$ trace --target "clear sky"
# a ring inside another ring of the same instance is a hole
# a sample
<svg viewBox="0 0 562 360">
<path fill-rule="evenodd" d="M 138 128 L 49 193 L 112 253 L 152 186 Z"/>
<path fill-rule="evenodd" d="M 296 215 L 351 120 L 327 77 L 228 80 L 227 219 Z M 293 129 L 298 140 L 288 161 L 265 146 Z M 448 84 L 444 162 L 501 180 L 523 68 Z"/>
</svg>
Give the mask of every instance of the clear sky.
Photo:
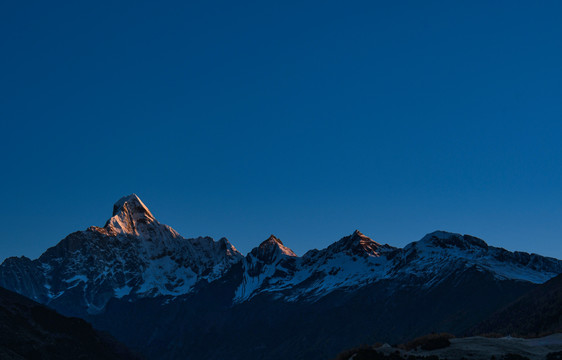
<svg viewBox="0 0 562 360">
<path fill-rule="evenodd" d="M 438 229 L 477 235 L 493 245 L 562 258 L 562 1 L 321 1 L 317 2 L 269 1 L 91 1 L 5 1 L 0 4 L 0 149 L 2 155 L 0 225 L 0 259 L 17 254 L 35 258 L 70 232 L 105 223 L 115 201 L 125 194 L 137 193 L 161 222 L 169 224 L 186 237 L 205 235 L 229 238 L 244 254 L 273 233 L 300 255 L 310 248 L 322 248 L 357 229 L 383 243 L 402 246 Z"/>
</svg>

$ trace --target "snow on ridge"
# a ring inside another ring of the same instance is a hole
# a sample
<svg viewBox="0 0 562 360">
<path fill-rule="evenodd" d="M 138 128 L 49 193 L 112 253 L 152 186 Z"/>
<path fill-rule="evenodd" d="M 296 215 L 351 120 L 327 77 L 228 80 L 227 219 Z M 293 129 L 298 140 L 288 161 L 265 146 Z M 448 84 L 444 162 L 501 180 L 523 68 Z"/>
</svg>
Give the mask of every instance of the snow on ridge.
<svg viewBox="0 0 562 360">
<path fill-rule="evenodd" d="M 246 258 L 244 265 L 244 279 L 237 290 L 234 301 L 239 302 L 248 300 L 260 293 L 285 292 L 294 292 L 284 297 L 289 301 L 295 301 L 300 298 L 318 298 L 340 288 L 353 288 L 385 277 L 388 271 L 387 260 L 384 255 L 395 249 L 385 245 L 381 245 L 356 230 L 353 234 L 345 237 L 333 244 L 322 250 L 309 251 L 303 257 L 298 257 L 292 252 L 284 257 L 279 257 L 272 261 L 268 258 L 258 256 L 259 252 L 255 248 Z M 277 240 L 270 237 L 267 241 Z"/>
<path fill-rule="evenodd" d="M 402 249 L 379 244 L 357 231 L 322 250 L 311 250 L 302 257 L 294 258 L 288 272 L 285 264 L 281 261 L 265 265 L 262 272 L 254 276 L 246 269 L 243 281 L 236 293 L 235 302 L 240 302 L 250 299 L 260 293 L 278 293 L 287 301 L 296 301 L 300 299 L 314 300 L 338 289 L 352 289 L 380 281 L 385 280 L 401 283 L 416 279 L 425 287 L 430 287 L 439 283 L 455 272 L 473 268 L 492 273 L 497 280 L 516 280 L 542 283 L 562 272 L 562 261 L 523 253 L 512 253 L 506 250 L 489 246 L 482 240 L 471 236 L 439 231 L 428 234 L 419 241 L 411 243 Z"/>
<path fill-rule="evenodd" d="M 427 234 L 420 240 L 399 248 L 380 244 L 357 230 L 321 250 L 312 250 L 300 257 L 273 235 L 244 257 L 225 237 L 216 241 L 209 237 L 186 239 L 169 226 L 158 222 L 138 197 L 134 193 L 115 202 L 113 215 L 103 228 L 92 227 L 85 231 L 73 233 L 48 250 L 37 260 L 9 258 L 0 267 L 0 282 L 12 276 L 11 289 L 39 300 L 54 301 L 81 291 L 94 312 L 102 309 L 109 296 L 131 299 L 160 296 L 175 297 L 191 293 L 199 281 L 211 282 L 220 279 L 237 263 L 242 270 L 242 279 L 235 292 L 234 303 L 246 301 L 261 293 L 272 294 L 287 301 L 306 299 L 313 301 L 337 289 L 350 290 L 383 280 L 403 284 L 414 281 L 426 287 L 434 286 L 452 273 L 472 269 L 490 272 L 498 280 L 518 280 L 542 283 L 562 272 L 562 261 L 533 254 L 513 252 L 487 245 L 483 240 L 467 235 L 438 231 Z"/>
<path fill-rule="evenodd" d="M 9 267 L 12 262 L 18 271 L 26 274 L 26 281 L 11 282 L 15 285 L 8 287 L 23 294 L 31 294 L 36 299 L 47 303 L 65 296 L 77 296 L 77 291 L 82 293 L 90 313 L 94 313 L 103 308 L 111 296 L 107 296 L 108 287 L 112 289 L 113 297 L 120 298 L 127 296 L 134 298 L 162 296 L 179 296 L 191 292 L 198 281 L 205 280 L 210 282 L 219 278 L 227 272 L 232 265 L 240 261 L 244 257 L 224 238 L 216 241 L 209 237 L 185 239 L 169 226 L 159 223 L 137 195 L 133 194 L 122 198 L 115 204 L 113 215 L 103 228 L 95 227 L 70 234 L 55 246 L 50 248 L 36 260 L 11 260 L 0 266 L 0 283 L 4 273 L 15 274 Z M 64 291 L 75 288 L 71 293 Z"/>
</svg>

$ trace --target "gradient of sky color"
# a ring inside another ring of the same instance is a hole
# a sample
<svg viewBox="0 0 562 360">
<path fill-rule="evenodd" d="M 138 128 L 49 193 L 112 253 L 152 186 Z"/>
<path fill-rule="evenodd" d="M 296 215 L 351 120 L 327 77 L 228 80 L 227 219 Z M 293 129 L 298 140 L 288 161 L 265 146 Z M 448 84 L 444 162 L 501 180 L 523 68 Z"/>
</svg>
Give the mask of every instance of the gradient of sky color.
<svg viewBox="0 0 562 360">
<path fill-rule="evenodd" d="M 357 229 L 381 242 L 400 247 L 436 229 L 477 235 L 493 245 L 562 258 L 562 3 L 557 1 L 346 1 L 296 2 L 168 1 L 23 2 L 7 0 L 0 5 L 0 147 L 3 168 L 0 184 L 0 260 L 15 255 L 37 256 L 71 232 L 102 224 L 110 217 L 113 203 L 125 194 L 137 193 L 160 221 L 169 224 L 186 237 L 205 235 L 229 238 L 244 254 L 273 232 L 300 255 L 310 248 L 322 248 Z"/>
</svg>

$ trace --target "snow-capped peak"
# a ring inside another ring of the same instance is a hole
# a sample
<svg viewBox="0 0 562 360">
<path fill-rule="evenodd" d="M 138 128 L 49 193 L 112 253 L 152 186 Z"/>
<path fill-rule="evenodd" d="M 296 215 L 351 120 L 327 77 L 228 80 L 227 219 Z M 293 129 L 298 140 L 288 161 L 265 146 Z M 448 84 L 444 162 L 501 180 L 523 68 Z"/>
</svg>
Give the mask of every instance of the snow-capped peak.
<svg viewBox="0 0 562 360">
<path fill-rule="evenodd" d="M 487 243 L 476 237 L 468 235 L 464 235 L 443 231 L 435 231 L 426 235 L 419 241 L 412 244 L 418 244 L 426 246 L 444 248 L 456 248 L 464 250 L 471 248 L 480 249 L 488 249 Z"/>
<path fill-rule="evenodd" d="M 283 245 L 282 241 L 273 235 L 270 235 L 270 237 L 264 241 L 256 248 L 251 251 L 251 254 L 258 259 L 263 261 L 268 264 L 273 262 L 279 255 L 283 256 L 296 257 L 298 256 L 289 248 Z"/>
<path fill-rule="evenodd" d="M 276 236 L 272 234 L 269 238 L 262 242 L 259 246 L 260 248 L 274 246 L 284 246 L 281 240 L 276 237 Z"/>
<path fill-rule="evenodd" d="M 79 285 L 87 312 L 92 314 L 101 312 L 111 297 L 119 298 L 128 297 L 132 299 L 156 296 L 179 296 L 192 292 L 200 281 L 211 282 L 221 277 L 235 264 L 241 261 L 243 257 L 225 237 L 216 242 L 210 237 L 185 239 L 169 226 L 158 222 L 137 195 L 133 194 L 122 198 L 115 203 L 112 216 L 103 228 L 93 226 L 84 231 L 74 232 L 44 253 L 39 259 L 31 261 L 34 275 L 41 280 L 34 280 L 33 284 L 38 283 L 41 290 L 36 292 L 35 298 L 45 302 L 75 296 Z M 2 275 L 3 269 L 0 265 L 0 284 L 2 284 Z"/>
<path fill-rule="evenodd" d="M 227 255 L 229 255 L 239 257 L 243 257 L 242 255 L 227 238 L 223 237 L 218 240 L 218 243 L 221 250 L 225 251 Z"/>
<path fill-rule="evenodd" d="M 116 202 L 113 207 L 113 216 L 115 216 L 122 212 L 126 211 L 130 213 L 136 217 L 145 217 L 154 220 L 155 218 L 146 206 L 137 195 L 133 193 L 133 194 L 123 197 Z"/>
<path fill-rule="evenodd" d="M 384 246 L 373 240 L 359 231 L 360 230 L 355 230 L 351 235 L 344 237 L 327 248 L 332 253 L 336 253 L 343 252 L 349 255 L 354 256 L 354 255 L 361 256 L 379 256 L 380 249 Z"/>
<path fill-rule="evenodd" d="M 170 238 L 178 238 L 179 234 L 169 226 L 159 223 L 145 205 L 136 194 L 131 194 L 120 199 L 114 204 L 113 211 L 113 216 L 109 219 L 103 229 L 113 235 L 121 234 L 137 236 L 143 238 L 163 239 Z"/>
</svg>

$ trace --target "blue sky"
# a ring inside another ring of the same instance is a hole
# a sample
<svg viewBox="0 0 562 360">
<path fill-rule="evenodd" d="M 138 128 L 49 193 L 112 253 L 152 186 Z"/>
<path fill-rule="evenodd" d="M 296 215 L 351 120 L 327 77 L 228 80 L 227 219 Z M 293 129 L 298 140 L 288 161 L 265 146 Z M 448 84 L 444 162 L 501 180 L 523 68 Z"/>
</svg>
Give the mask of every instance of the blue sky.
<svg viewBox="0 0 562 360">
<path fill-rule="evenodd" d="M 383 243 L 402 246 L 438 229 L 475 235 L 494 245 L 562 258 L 562 58 L 561 2 L 478 1 L 318 2 L 101 1 L 91 2 L 37 2 L 5 1 L 0 5 L 0 146 L 2 161 L 0 224 L 0 259 L 13 255 L 35 257 L 73 231 L 102 224 L 111 216 L 112 204 L 125 194 L 137 193 L 159 220 L 172 226 L 184 236 L 227 236 L 244 254 L 273 232 L 300 255 L 310 248 L 322 248 L 357 229 Z"/>
</svg>

